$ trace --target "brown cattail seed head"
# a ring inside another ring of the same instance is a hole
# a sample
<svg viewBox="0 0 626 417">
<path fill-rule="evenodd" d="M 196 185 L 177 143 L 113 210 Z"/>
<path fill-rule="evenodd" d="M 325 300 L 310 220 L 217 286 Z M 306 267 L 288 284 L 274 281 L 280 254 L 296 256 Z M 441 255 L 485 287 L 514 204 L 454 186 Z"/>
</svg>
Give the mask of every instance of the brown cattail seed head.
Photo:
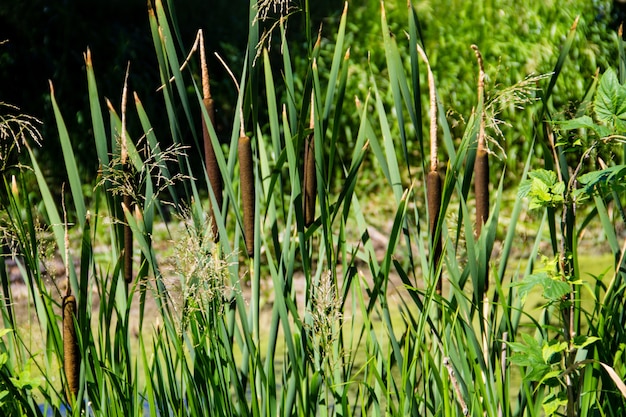
<svg viewBox="0 0 626 417">
<path fill-rule="evenodd" d="M 202 121 L 206 168 L 210 185 L 216 199 L 217 207 L 212 207 L 212 211 L 220 210 L 222 205 L 223 199 L 222 193 L 223 187 L 223 179 L 218 164 L 206 121 L 203 116 Z M 203 101 L 211 122 L 214 127 L 215 125 L 214 120 L 213 99 L 205 97 Z M 212 214 L 212 235 L 215 242 L 219 239 L 217 224 L 215 221 L 215 216 Z"/>
<path fill-rule="evenodd" d="M 437 171 L 430 171 L 427 177 L 427 199 L 430 228 L 432 251 L 433 249 L 433 264 L 435 268 L 437 268 L 441 259 L 442 247 L 441 235 L 436 236 L 436 230 L 441 206 L 442 194 L 442 190 L 441 179 Z M 442 292 L 442 284 L 440 275 L 437 279 L 437 284 L 436 291 L 440 296 Z"/>
<path fill-rule="evenodd" d="M 241 198 L 243 209 L 244 236 L 247 252 L 249 256 L 253 256 L 254 252 L 254 228 L 255 206 L 255 190 L 251 142 L 249 136 L 240 136 L 238 143 L 238 152 L 240 168 Z"/>
<path fill-rule="evenodd" d="M 73 402 L 72 399 L 77 397 L 79 388 L 80 376 L 80 354 L 76 332 L 75 324 L 76 312 L 77 310 L 75 297 L 72 295 L 68 295 L 63 298 L 63 336 L 64 358 L 64 369 L 68 384 L 66 393 L 68 397 L 68 402 Z"/>
<path fill-rule="evenodd" d="M 315 216 L 316 193 L 317 183 L 315 163 L 314 140 L 313 134 L 310 134 L 305 140 L 304 163 L 304 182 L 303 186 L 304 192 L 304 197 L 303 206 L 305 227 L 308 227 L 313 223 Z"/>
</svg>

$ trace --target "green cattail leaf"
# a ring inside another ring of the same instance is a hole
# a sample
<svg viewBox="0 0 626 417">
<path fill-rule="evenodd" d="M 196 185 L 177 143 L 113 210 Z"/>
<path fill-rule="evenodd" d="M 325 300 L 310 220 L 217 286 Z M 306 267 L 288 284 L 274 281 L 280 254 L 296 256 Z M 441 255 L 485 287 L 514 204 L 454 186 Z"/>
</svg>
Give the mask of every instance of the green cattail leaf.
<svg viewBox="0 0 626 417">
<path fill-rule="evenodd" d="M 65 166 L 68 175 L 68 179 L 77 216 L 79 223 L 83 225 L 86 214 L 86 209 L 81 182 L 74 154 L 66 126 L 56 101 L 53 87 L 50 81 L 51 99 L 62 149 Z"/>
<path fill-rule="evenodd" d="M 85 55 L 88 85 L 88 90 L 92 121 L 92 125 L 98 158 L 101 165 L 105 166 L 109 164 L 109 153 L 108 142 L 104 125 L 103 115 L 96 81 L 92 63 L 90 50 L 88 49 Z"/>
</svg>

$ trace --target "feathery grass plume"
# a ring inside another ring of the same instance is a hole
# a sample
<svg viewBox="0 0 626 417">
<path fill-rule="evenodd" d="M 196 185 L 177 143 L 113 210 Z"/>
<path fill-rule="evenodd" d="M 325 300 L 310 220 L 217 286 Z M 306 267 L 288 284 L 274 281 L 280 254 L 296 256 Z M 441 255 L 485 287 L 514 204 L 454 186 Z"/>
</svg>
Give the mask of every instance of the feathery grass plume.
<svg viewBox="0 0 626 417">
<path fill-rule="evenodd" d="M 304 168 L 303 183 L 304 195 L 303 206 L 305 227 L 308 227 L 312 224 L 315 218 L 316 190 L 317 186 L 317 182 L 315 164 L 314 139 L 314 134 L 312 131 L 305 140 L 304 161 Z M 311 94 L 310 129 L 314 129 L 314 102 L 313 91 Z"/>
<path fill-rule="evenodd" d="M 221 172 L 218 165 L 215 153 L 205 118 L 203 118 L 201 113 L 205 156 L 205 163 L 209 181 L 216 199 L 217 207 L 211 207 L 211 224 L 214 243 L 219 240 L 218 228 L 215 219 L 214 212 L 221 209 L 223 200 L 222 190 L 223 186 L 223 180 Z M 208 68 L 206 60 L 204 40 L 201 29 L 199 32 L 203 95 L 203 103 L 205 107 L 212 125 L 215 130 L 215 125 L 214 102 L 211 96 Z"/>
<path fill-rule="evenodd" d="M 314 339 L 316 343 L 316 349 L 322 363 L 325 359 L 329 360 L 328 365 L 334 368 L 336 358 L 332 358 L 333 353 L 333 345 L 337 340 L 340 335 L 340 325 L 342 317 L 342 307 L 343 300 L 337 289 L 330 270 L 325 273 L 321 274 L 320 279 L 318 284 L 312 287 L 310 312 L 312 319 L 312 331 Z"/>
<path fill-rule="evenodd" d="M 10 165 L 10 158 L 11 154 L 14 149 L 19 153 L 21 150 L 21 146 L 28 146 L 29 139 L 40 146 L 43 138 L 37 127 L 42 122 L 31 116 L 20 114 L 11 114 L 20 110 L 17 107 L 0 101 L 0 173 L 4 172 Z"/>
<path fill-rule="evenodd" d="M 437 226 L 439 218 L 439 213 L 441 208 L 442 190 L 441 178 L 438 172 L 438 162 L 437 123 L 437 110 L 436 95 L 434 79 L 427 56 L 418 43 L 417 48 L 418 52 L 426 64 L 428 71 L 429 97 L 430 135 L 430 170 L 427 176 L 427 201 L 431 241 L 433 265 L 436 271 L 441 260 L 442 250 L 442 242 L 441 233 L 437 234 Z M 438 295 L 442 295 L 442 282 L 441 273 L 437 275 L 436 290 Z"/>
<path fill-rule="evenodd" d="M 120 157 L 122 168 L 125 173 L 129 173 L 131 169 L 128 158 L 126 127 L 127 86 L 130 62 L 127 67 L 122 94 L 121 115 L 121 157 Z M 124 279 L 126 283 L 131 283 L 133 279 L 133 246 L 132 231 L 130 225 L 124 221 L 123 234 L 124 245 L 123 254 Z M 130 210 L 132 205 L 132 200 L 130 192 L 123 195 L 123 205 Z"/>
<path fill-rule="evenodd" d="M 240 136 L 238 143 L 238 153 L 240 168 L 240 175 L 241 197 L 243 211 L 244 237 L 247 253 L 251 258 L 254 254 L 254 228 L 255 206 L 255 189 L 251 143 L 250 138 L 246 136 L 243 127 L 243 122 L 242 120 Z"/>
</svg>

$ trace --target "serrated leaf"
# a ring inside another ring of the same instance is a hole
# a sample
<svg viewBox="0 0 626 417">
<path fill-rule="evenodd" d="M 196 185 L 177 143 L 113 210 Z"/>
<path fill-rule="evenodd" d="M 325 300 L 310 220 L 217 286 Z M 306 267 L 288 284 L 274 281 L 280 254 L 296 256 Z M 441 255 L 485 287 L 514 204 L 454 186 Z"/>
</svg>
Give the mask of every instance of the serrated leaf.
<svg viewBox="0 0 626 417">
<path fill-rule="evenodd" d="M 551 387 L 554 387 L 560 384 L 558 378 L 562 371 L 558 370 L 553 370 L 549 372 L 548 372 L 543 376 L 539 382 L 539 384 L 544 384 Z"/>
<path fill-rule="evenodd" d="M 560 128 L 565 131 L 581 129 L 585 129 L 592 130 L 598 137 L 603 138 L 611 135 L 612 131 L 606 126 L 598 124 L 588 115 L 585 115 L 574 119 L 563 121 L 555 122 Z M 582 145 L 580 139 L 576 141 L 575 140 L 574 145 Z"/>
<path fill-rule="evenodd" d="M 599 340 L 600 340 L 600 338 L 593 336 L 577 335 L 579 336 L 574 337 L 573 342 L 573 346 L 577 349 L 581 349 Z"/>
<path fill-rule="evenodd" d="M 550 416 L 555 415 L 558 411 L 560 407 L 567 405 L 567 398 L 563 392 L 556 393 L 552 392 L 546 396 L 542 404 L 546 416 Z"/>
<path fill-rule="evenodd" d="M 594 108 L 597 119 L 602 122 L 621 130 L 626 126 L 626 88 L 619 83 L 616 73 L 612 68 L 608 68 L 601 78 L 594 102 Z"/>
<path fill-rule="evenodd" d="M 558 355 L 567 349 L 567 342 L 562 342 L 560 343 L 546 343 L 542 348 L 542 357 L 545 363 L 550 364 L 555 363 L 554 355 Z"/>
<path fill-rule="evenodd" d="M 544 184 L 550 187 L 554 185 L 557 181 L 557 177 L 555 172 L 553 171 L 542 169 L 537 169 L 529 172 L 529 176 L 531 179 L 535 179 L 540 181 Z"/>
<path fill-rule="evenodd" d="M 557 122 L 555 123 L 563 130 L 574 130 L 583 128 L 586 129 L 594 129 L 596 125 L 593 120 L 590 116 L 585 115 L 580 117 L 573 119 Z"/>
<path fill-rule="evenodd" d="M 590 195 L 597 186 L 608 184 L 617 181 L 621 181 L 626 175 L 626 165 L 615 165 L 602 170 L 593 171 L 582 175 L 578 177 L 578 182 L 584 185 L 584 192 Z"/>
<path fill-rule="evenodd" d="M 565 189 L 565 185 L 562 181 L 558 181 L 555 172 L 542 169 L 529 172 L 529 179 L 521 182 L 517 193 L 520 198 L 526 197 L 530 198 L 529 208 L 534 209 L 544 207 L 552 207 L 561 204 L 564 200 L 563 196 Z"/>
<path fill-rule="evenodd" d="M 542 271 L 537 273 L 529 275 L 519 282 L 514 285 L 518 287 L 519 293 L 523 303 L 529 292 L 535 287 L 539 285 L 543 287 L 543 297 L 550 302 L 558 301 L 570 292 L 570 285 L 566 282 L 559 280 L 561 279 L 551 277 L 547 272 Z"/>
</svg>

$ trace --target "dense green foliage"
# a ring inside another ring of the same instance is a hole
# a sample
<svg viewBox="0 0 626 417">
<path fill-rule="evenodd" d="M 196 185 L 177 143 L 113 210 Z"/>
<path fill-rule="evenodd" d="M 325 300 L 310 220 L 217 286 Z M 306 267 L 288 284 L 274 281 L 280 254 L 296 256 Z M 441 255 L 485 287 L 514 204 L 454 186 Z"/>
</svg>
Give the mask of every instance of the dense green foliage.
<svg viewBox="0 0 626 417">
<path fill-rule="evenodd" d="M 160 89 L 144 95 L 125 82 L 111 101 L 102 93 L 96 50 L 84 52 L 86 83 L 76 86 L 89 142 L 76 143 L 55 81 L 50 84 L 50 105 L 56 133 L 40 138 L 32 117 L 2 117 L 0 242 L 6 262 L 0 270 L 2 329 L 0 333 L 0 410 L 7 415 L 139 416 L 143 415 L 234 416 L 621 416 L 625 411 L 626 277 L 619 235 L 625 224 L 623 130 L 626 125 L 626 58 L 623 41 L 607 30 L 608 21 L 583 6 L 578 22 L 555 3 L 520 2 L 514 15 L 495 0 L 479 7 L 463 2 L 449 2 L 445 17 L 427 3 L 345 7 L 337 18 L 323 19 L 307 10 L 314 5 L 251 0 L 245 20 L 246 52 L 230 62 L 236 81 L 221 79 L 209 89 L 198 47 L 184 65 L 196 37 L 176 34 L 186 24 L 171 4 L 149 4 L 148 27 Z M 509 164 L 489 153 L 490 175 L 474 176 L 474 165 L 487 135 L 497 137 L 496 114 L 521 138 L 500 143 Z M 583 251 L 601 245 L 609 260 L 591 275 L 582 270 Z M 66 180 L 61 188 L 42 165 L 48 148 L 57 149 Z M 81 173 L 81 154 L 86 147 L 96 153 L 97 177 Z M 480 194 L 488 204 L 488 218 L 477 219 L 473 185 L 482 179 Z M 232 89 L 233 102 L 212 95 L 214 85 Z M 25 282 L 25 296 L 13 282 L 15 269 Z M 458 41 L 457 56 L 444 54 L 446 47 Z M 495 56 L 501 57 L 501 70 L 494 73 Z M 509 112 L 506 107 L 524 105 L 524 111 Z M 326 22 L 318 39 L 318 21 Z"/>
</svg>

